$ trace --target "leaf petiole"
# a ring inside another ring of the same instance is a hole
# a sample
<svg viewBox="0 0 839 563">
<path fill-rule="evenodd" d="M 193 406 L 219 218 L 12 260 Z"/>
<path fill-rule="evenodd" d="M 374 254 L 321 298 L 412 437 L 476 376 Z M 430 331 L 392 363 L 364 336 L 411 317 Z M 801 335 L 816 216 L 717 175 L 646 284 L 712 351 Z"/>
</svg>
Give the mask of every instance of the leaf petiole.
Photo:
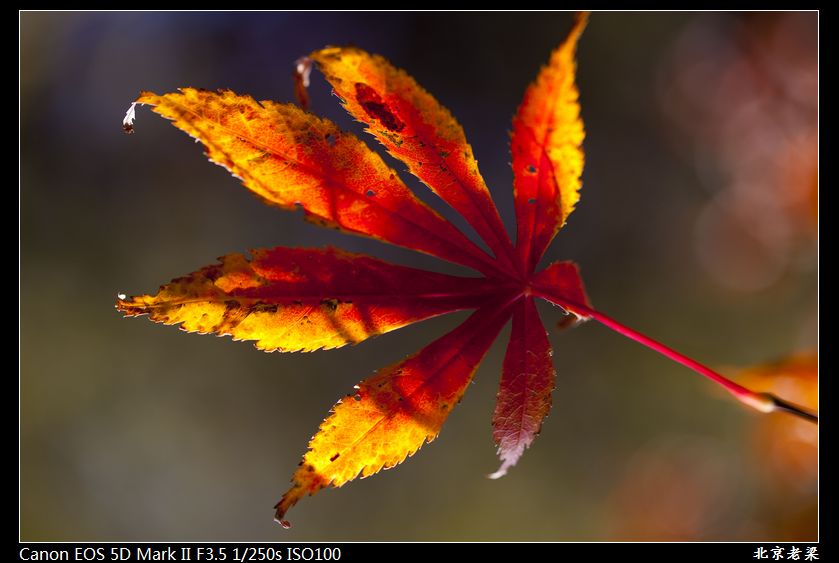
<svg viewBox="0 0 839 563">
<path fill-rule="evenodd" d="M 813 423 L 818 423 L 818 415 L 805 408 L 792 403 L 769 393 L 757 392 L 738 384 L 705 365 L 657 341 L 650 337 L 619 322 L 605 314 L 584 305 L 569 302 L 541 287 L 535 294 L 581 317 L 595 320 L 618 333 L 643 345 L 719 384 L 742 403 L 763 413 L 776 412 L 786 412 Z"/>
</svg>

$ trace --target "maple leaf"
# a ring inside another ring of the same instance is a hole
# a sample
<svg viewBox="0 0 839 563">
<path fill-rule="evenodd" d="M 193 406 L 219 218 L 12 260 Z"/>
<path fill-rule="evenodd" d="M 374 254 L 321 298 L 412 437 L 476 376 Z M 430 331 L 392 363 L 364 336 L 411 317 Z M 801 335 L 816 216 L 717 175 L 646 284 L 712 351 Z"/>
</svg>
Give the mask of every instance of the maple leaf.
<svg viewBox="0 0 839 563">
<path fill-rule="evenodd" d="M 367 378 L 335 406 L 311 441 L 289 489 L 276 506 L 276 519 L 285 526 L 284 514 L 304 496 L 397 465 L 436 437 L 452 408 L 459 402 L 486 352 L 511 317 L 513 326 L 491 424 L 502 465 L 491 477 L 505 475 L 533 442 L 550 408 L 555 379 L 551 345 L 535 305 L 535 298 L 547 299 L 578 320 L 594 319 L 717 381 L 741 401 L 765 412 L 778 409 L 815 419 L 815 415 L 767 394 L 755 393 L 591 308 L 576 264 L 558 261 L 537 272 L 537 264 L 579 199 L 584 157 L 582 146 L 584 132 L 575 80 L 577 42 L 588 20 L 582 13 L 527 91 L 514 119 L 511 143 L 517 235 L 513 246 L 463 131 L 456 119 L 412 78 L 383 58 L 355 48 L 328 47 L 298 61 L 296 90 L 303 104 L 310 60 L 320 69 L 346 108 L 386 150 L 467 221 L 491 250 L 488 254 L 418 198 L 365 142 L 296 106 L 254 99 L 228 91 L 212 92 L 190 88 L 163 95 L 143 92 L 134 103 L 145 104 L 205 145 L 209 160 L 225 167 L 267 203 L 304 211 L 305 218 L 318 224 L 391 243 L 472 268 L 483 277 L 461 277 L 423 271 L 333 249 L 262 249 L 221 257 L 220 262 L 165 284 L 157 294 L 118 299 L 117 308 L 128 316 L 148 315 L 151 320 L 194 332 L 229 335 L 238 340 L 252 340 L 262 350 L 309 351 L 355 343 L 439 314 L 472 308 L 476 311 L 461 325 L 409 357 Z M 125 119 L 126 130 L 133 130 L 134 104 Z"/>
</svg>

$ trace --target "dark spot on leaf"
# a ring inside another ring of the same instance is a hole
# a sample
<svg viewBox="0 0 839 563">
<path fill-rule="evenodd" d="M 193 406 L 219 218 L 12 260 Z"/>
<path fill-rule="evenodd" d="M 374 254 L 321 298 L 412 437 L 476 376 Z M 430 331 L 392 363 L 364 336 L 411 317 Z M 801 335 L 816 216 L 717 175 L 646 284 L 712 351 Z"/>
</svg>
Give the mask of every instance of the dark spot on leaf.
<svg viewBox="0 0 839 563">
<path fill-rule="evenodd" d="M 449 152 L 444 150 L 440 150 L 439 152 L 439 156 L 442 158 L 444 158 L 448 157 L 450 153 Z"/>
<path fill-rule="evenodd" d="M 386 137 L 389 141 L 398 147 L 401 147 L 404 141 L 400 135 L 386 131 L 381 131 L 382 135 Z"/>
<path fill-rule="evenodd" d="M 370 197 L 374 197 L 376 192 L 371 189 L 370 189 L 366 191 L 366 196 Z"/>
<path fill-rule="evenodd" d="M 334 147 L 336 143 L 337 140 L 335 135 L 331 133 L 330 133 L 325 136 L 325 139 L 327 143 L 330 147 Z"/>
<path fill-rule="evenodd" d="M 537 171 L 535 166 L 531 164 L 527 166 L 527 172 L 531 174 L 535 174 L 536 172 Z"/>
<path fill-rule="evenodd" d="M 255 312 L 276 313 L 278 309 L 278 305 L 269 303 L 260 302 L 253 305 L 253 311 Z"/>
<path fill-rule="evenodd" d="M 359 394 L 357 394 L 352 397 L 357 401 L 361 401 L 361 395 Z"/>
<path fill-rule="evenodd" d="M 335 453 L 334 455 L 330 457 L 330 462 L 333 462 L 340 457 L 340 453 Z"/>
<path fill-rule="evenodd" d="M 355 83 L 356 97 L 359 103 L 365 111 L 370 117 L 379 121 L 387 130 L 398 132 L 403 130 L 405 125 L 392 111 L 376 91 L 366 84 L 360 83 Z"/>
<path fill-rule="evenodd" d="M 309 472 L 313 472 L 315 471 L 315 467 L 312 465 L 308 465 L 307 467 L 307 471 Z"/>
<path fill-rule="evenodd" d="M 334 313 L 337 309 L 338 305 L 338 300 L 333 298 L 334 299 L 325 299 L 321 301 L 321 305 L 330 311 Z"/>
<path fill-rule="evenodd" d="M 534 198 L 529 198 L 527 202 L 527 203 L 531 205 L 535 205 L 537 202 L 538 201 Z"/>
</svg>

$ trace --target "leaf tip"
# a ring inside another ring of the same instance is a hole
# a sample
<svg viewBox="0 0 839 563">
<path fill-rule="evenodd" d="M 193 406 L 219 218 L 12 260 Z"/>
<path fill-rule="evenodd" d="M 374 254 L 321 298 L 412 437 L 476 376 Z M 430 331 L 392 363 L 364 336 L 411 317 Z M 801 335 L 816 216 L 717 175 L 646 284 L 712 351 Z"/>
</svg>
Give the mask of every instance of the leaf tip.
<svg viewBox="0 0 839 563">
<path fill-rule="evenodd" d="M 274 520 L 277 524 L 278 524 L 284 529 L 289 529 L 292 527 L 291 523 L 287 520 L 283 519 L 280 517 L 275 515 Z"/>
<path fill-rule="evenodd" d="M 506 475 L 509 467 L 509 464 L 505 460 L 499 468 L 499 469 L 492 473 L 487 475 L 488 479 L 496 480 Z"/>
<path fill-rule="evenodd" d="M 275 522 L 285 529 L 291 529 L 291 524 L 288 520 L 284 519 L 285 514 L 287 511 L 294 503 L 290 503 L 286 502 L 288 494 L 287 494 L 275 505 L 275 509 L 274 522 Z"/>
<path fill-rule="evenodd" d="M 575 13 L 574 20 L 574 27 L 584 28 L 587 24 L 590 16 L 590 11 L 579 11 Z"/>
<path fill-rule="evenodd" d="M 306 495 L 307 491 L 312 494 L 323 486 L 322 485 L 310 490 L 303 486 L 295 479 L 290 489 L 286 492 L 275 506 L 275 510 L 274 521 L 285 529 L 289 529 L 291 525 L 289 521 L 285 519 L 286 513 L 302 498 Z"/>
<path fill-rule="evenodd" d="M 120 312 L 127 313 L 130 306 L 128 299 L 128 296 L 124 293 L 121 292 L 116 294 L 117 300 L 115 304 L 115 308 Z"/>
<path fill-rule="evenodd" d="M 134 134 L 134 121 L 136 117 L 135 108 L 137 103 L 136 101 L 131 104 L 126 113 L 122 122 L 122 126 L 123 130 L 126 134 Z"/>
<path fill-rule="evenodd" d="M 144 315 L 150 312 L 146 306 L 143 298 L 148 296 L 137 297 L 133 296 L 129 296 L 123 293 L 118 293 L 115 305 L 115 309 L 120 312 L 126 317 L 134 317 Z"/>
</svg>

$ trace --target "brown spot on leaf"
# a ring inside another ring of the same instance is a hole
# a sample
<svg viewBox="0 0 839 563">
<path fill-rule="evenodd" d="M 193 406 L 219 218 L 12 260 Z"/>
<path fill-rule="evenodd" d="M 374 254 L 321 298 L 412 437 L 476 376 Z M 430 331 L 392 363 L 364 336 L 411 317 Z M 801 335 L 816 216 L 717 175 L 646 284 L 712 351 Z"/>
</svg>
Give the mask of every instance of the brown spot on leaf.
<svg viewBox="0 0 839 563">
<path fill-rule="evenodd" d="M 225 303 L 225 311 L 216 329 L 231 330 L 240 324 L 244 318 L 248 316 L 249 312 L 246 308 L 242 307 L 240 303 L 234 300 L 227 300 Z"/>
<path fill-rule="evenodd" d="M 359 103 L 365 111 L 370 117 L 379 121 L 386 128 L 391 131 L 398 132 L 402 131 L 405 125 L 392 111 L 376 91 L 366 84 L 362 83 L 355 83 L 356 97 Z"/>
<path fill-rule="evenodd" d="M 274 304 L 268 303 L 260 302 L 253 305 L 252 308 L 253 312 L 274 313 L 278 312 L 278 304 Z"/>
</svg>

